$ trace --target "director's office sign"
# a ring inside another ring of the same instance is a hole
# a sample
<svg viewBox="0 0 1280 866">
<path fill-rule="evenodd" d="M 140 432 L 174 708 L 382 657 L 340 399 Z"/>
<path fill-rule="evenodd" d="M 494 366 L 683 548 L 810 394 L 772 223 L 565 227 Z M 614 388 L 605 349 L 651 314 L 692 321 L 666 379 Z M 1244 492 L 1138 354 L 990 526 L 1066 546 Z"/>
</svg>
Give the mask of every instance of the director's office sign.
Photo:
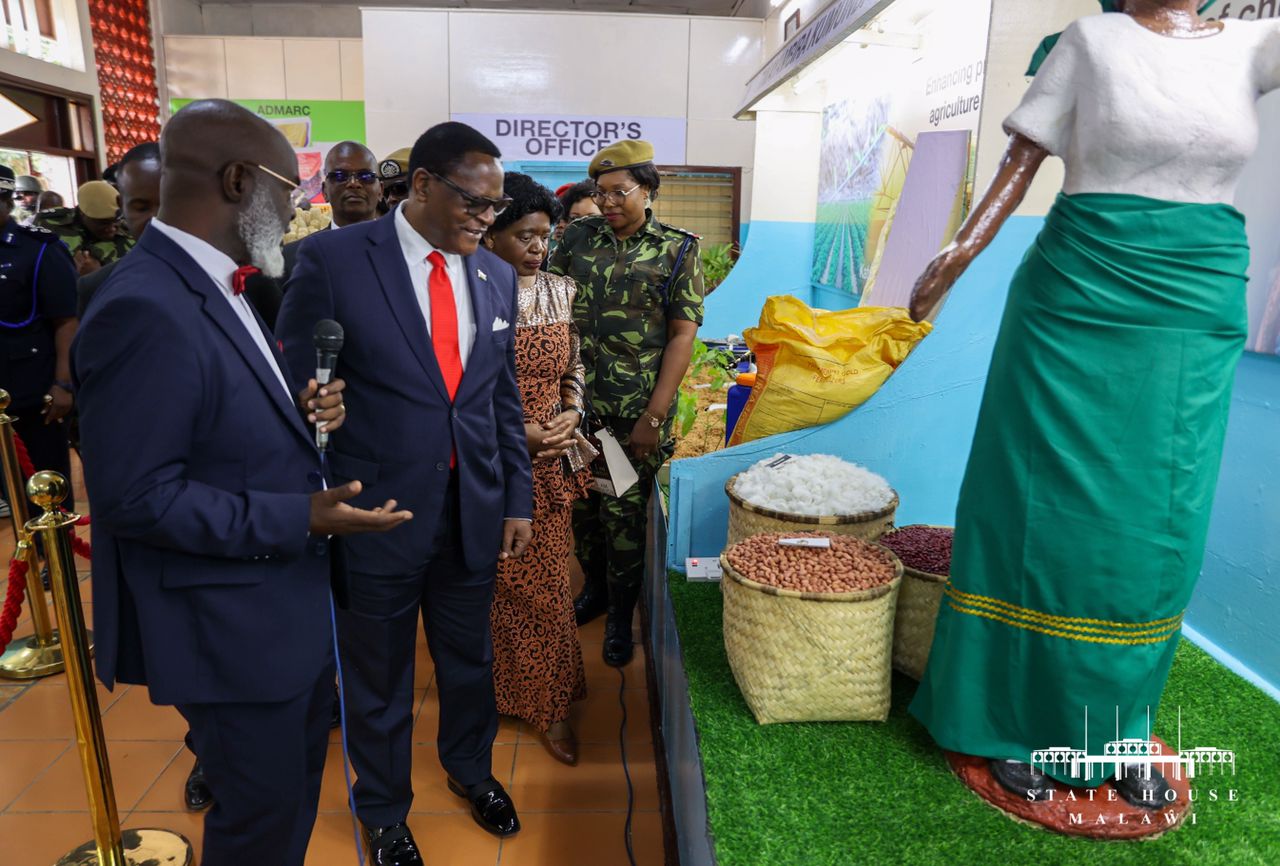
<svg viewBox="0 0 1280 866">
<path fill-rule="evenodd" d="M 685 161 L 686 123 L 684 118 L 597 116 L 487 114 L 457 113 L 451 116 L 452 120 L 465 123 L 479 130 L 495 143 L 506 160 L 571 161 L 588 161 L 600 150 L 620 140 L 646 140 L 655 147 L 655 161 L 660 164 L 682 165 Z"/>
</svg>

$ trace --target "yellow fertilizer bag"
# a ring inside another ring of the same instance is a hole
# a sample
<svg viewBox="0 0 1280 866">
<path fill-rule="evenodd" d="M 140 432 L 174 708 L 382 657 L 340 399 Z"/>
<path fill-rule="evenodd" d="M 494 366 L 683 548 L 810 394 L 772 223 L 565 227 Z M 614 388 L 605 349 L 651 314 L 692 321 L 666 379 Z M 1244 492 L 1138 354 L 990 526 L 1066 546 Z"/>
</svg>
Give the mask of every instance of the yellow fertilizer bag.
<svg viewBox="0 0 1280 866">
<path fill-rule="evenodd" d="M 933 327 L 927 322 L 913 322 L 904 307 L 863 307 L 838 311 L 815 310 L 791 295 L 768 297 L 761 314 L 758 327 L 745 330 L 744 338 L 755 355 L 758 370 L 756 382 L 736 424 L 729 445 L 737 445 L 776 434 L 832 422 L 848 413 L 873 395 Z"/>
</svg>

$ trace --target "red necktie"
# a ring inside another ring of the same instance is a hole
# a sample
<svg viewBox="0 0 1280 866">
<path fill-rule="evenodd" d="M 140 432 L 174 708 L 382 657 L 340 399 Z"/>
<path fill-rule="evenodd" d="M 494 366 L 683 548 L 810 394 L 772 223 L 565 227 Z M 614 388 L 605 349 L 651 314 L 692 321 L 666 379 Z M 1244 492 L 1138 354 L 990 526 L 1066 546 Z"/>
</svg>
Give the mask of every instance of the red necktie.
<svg viewBox="0 0 1280 866">
<path fill-rule="evenodd" d="M 246 265 L 239 268 L 232 274 L 233 294 L 237 296 L 242 294 L 245 290 L 248 277 L 257 275 L 262 272 L 256 267 Z"/>
<path fill-rule="evenodd" d="M 443 254 L 434 250 L 427 258 L 432 267 L 428 282 L 431 328 L 430 335 L 435 353 L 450 400 L 454 401 L 463 373 L 459 344 L 457 312 L 453 288 Z M 451 456 L 450 467 L 456 466 L 456 450 Z"/>
</svg>

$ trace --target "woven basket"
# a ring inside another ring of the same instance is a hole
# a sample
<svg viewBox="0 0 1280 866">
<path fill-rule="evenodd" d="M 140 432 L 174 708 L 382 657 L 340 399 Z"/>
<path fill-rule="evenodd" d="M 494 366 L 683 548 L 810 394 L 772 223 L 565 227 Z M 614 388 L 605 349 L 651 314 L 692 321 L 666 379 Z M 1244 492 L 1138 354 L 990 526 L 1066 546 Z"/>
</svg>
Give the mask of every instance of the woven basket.
<svg viewBox="0 0 1280 866">
<path fill-rule="evenodd" d="M 899 501 L 898 494 L 894 491 L 889 505 L 878 511 L 852 515 L 828 515 L 820 516 L 793 514 L 769 509 L 749 503 L 735 492 L 734 486 L 738 476 L 734 475 L 726 482 L 725 489 L 730 501 L 727 547 L 754 535 L 774 532 L 821 531 L 854 537 L 873 542 L 891 528 Z"/>
<path fill-rule="evenodd" d="M 758 723 L 806 721 L 883 721 L 889 716 L 893 622 L 902 571 L 895 557 L 896 576 L 889 584 L 855 593 L 813 593 L 782 589 L 757 583 L 739 574 L 722 555 L 723 629 L 727 656 L 737 684 Z"/>
<path fill-rule="evenodd" d="M 922 678 L 928 659 L 944 589 L 950 576 L 929 573 L 903 566 L 903 582 L 897 601 L 893 646 L 893 668 L 917 680 Z M 933 525 L 937 528 L 953 528 Z"/>
</svg>

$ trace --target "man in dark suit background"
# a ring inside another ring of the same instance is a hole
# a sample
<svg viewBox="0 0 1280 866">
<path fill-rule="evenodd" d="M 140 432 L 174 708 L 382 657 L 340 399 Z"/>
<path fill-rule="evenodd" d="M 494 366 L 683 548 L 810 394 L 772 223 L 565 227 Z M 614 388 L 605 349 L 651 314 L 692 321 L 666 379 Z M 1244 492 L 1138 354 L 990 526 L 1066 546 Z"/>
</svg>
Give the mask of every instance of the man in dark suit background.
<svg viewBox="0 0 1280 866">
<path fill-rule="evenodd" d="M 280 243 L 291 212 L 290 193 L 297 185 L 296 159 L 286 140 L 269 124 L 230 102 L 205 99 L 179 111 L 163 130 L 161 206 L 138 247 L 117 267 L 89 309 L 72 351 L 80 401 L 84 468 L 93 511 L 96 672 L 109 689 L 117 681 L 148 685 L 152 702 L 175 705 L 185 717 L 215 800 L 205 822 L 202 866 L 302 865 L 316 812 L 333 695 L 330 607 L 330 536 L 395 527 L 410 518 L 389 502 L 374 510 L 355 509 L 343 502 L 360 492 L 358 483 L 325 490 L 321 457 L 296 401 L 306 407 L 308 420 L 338 429 L 345 415 L 341 383 L 295 390 L 265 327 L 240 292 L 248 264 L 279 274 Z"/>
<path fill-rule="evenodd" d="M 491 751 L 498 724 L 493 687 L 489 620 L 497 558 L 521 554 L 531 535 L 532 481 L 514 365 L 516 279 L 512 267 L 478 245 L 505 202 L 499 152 L 483 135 L 461 123 L 444 123 L 427 131 L 411 150 L 411 195 L 397 210 L 374 222 L 312 235 L 300 248 L 276 329 L 292 370 L 304 373 L 314 362 L 310 336 L 317 319 L 334 318 L 347 332 L 337 371 L 350 385 L 351 417 L 336 435 L 330 463 L 336 480 L 362 480 L 367 487 L 357 503 L 372 503 L 393 487 L 416 516 L 414 523 L 383 535 L 350 539 L 351 604 L 338 618 L 357 811 L 371 841 L 373 863 L 415 866 L 422 861 L 405 821 L 412 798 L 410 771 L 415 638 L 421 610 L 440 697 L 439 753 L 451 790 L 470 801 L 476 823 L 498 836 L 510 835 L 520 829 L 513 803 L 491 773 Z"/>
</svg>

